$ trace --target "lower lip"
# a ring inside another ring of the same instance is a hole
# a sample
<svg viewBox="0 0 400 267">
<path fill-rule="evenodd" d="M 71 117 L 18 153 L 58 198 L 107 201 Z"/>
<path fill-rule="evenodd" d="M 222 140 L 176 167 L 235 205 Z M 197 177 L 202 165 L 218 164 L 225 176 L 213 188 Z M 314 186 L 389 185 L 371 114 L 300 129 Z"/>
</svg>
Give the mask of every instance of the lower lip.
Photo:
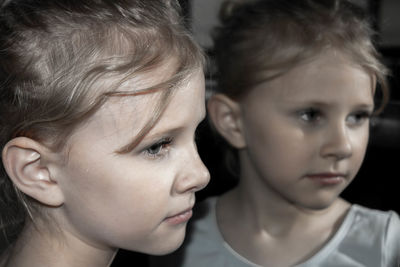
<svg viewBox="0 0 400 267">
<path fill-rule="evenodd" d="M 189 210 L 184 212 L 177 215 L 171 217 L 167 217 L 165 220 L 166 222 L 170 224 L 175 225 L 181 224 L 186 222 L 192 217 L 193 213 L 191 209 Z"/>
<path fill-rule="evenodd" d="M 331 177 L 317 176 L 308 176 L 308 178 L 314 182 L 315 182 L 322 185 L 327 185 L 327 186 L 331 185 L 331 186 L 340 184 L 344 181 L 344 177 L 340 176 Z"/>
</svg>

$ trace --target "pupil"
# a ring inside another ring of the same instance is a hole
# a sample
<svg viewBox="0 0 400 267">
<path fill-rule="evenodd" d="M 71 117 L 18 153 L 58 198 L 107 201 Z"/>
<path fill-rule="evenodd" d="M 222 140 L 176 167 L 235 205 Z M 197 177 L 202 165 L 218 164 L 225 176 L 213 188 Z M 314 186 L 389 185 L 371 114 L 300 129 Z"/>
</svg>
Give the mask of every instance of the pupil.
<svg viewBox="0 0 400 267">
<path fill-rule="evenodd" d="M 151 146 L 149 150 L 150 153 L 152 154 L 156 154 L 160 151 L 161 147 L 159 144 L 157 144 L 152 146 Z"/>
</svg>

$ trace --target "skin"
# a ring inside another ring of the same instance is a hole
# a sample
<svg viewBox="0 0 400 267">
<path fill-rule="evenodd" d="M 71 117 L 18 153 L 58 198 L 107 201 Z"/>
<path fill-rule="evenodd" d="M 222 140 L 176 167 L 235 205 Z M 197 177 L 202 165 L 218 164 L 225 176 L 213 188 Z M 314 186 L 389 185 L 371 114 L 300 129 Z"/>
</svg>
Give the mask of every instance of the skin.
<svg viewBox="0 0 400 267">
<path fill-rule="evenodd" d="M 302 262 L 317 252 L 336 231 L 349 208 L 349 204 L 338 196 L 346 188 L 356 175 L 363 161 L 369 137 L 369 116 L 373 110 L 374 79 L 360 67 L 352 63 L 343 55 L 334 51 L 329 51 L 273 80 L 255 88 L 235 106 L 239 136 L 228 140 L 239 149 L 241 171 L 239 186 L 222 196 L 217 203 L 217 214 L 218 224 L 225 239 L 231 247 L 244 257 L 255 263 L 265 266 L 289 266 Z"/>
<path fill-rule="evenodd" d="M 164 254 L 175 250 L 182 242 L 185 235 L 186 224 L 191 215 L 191 209 L 195 202 L 195 192 L 205 187 L 209 180 L 209 174 L 198 155 L 194 137 L 196 128 L 205 117 L 204 90 L 204 74 L 199 69 L 178 88 L 160 120 L 133 151 L 123 154 L 117 152 L 130 143 L 152 114 L 153 108 L 157 102 L 157 94 L 128 97 L 111 97 L 108 102 L 81 127 L 76 130 L 68 141 L 66 148 L 62 153 L 54 153 L 48 156 L 46 165 L 53 181 L 56 182 L 62 195 L 63 202 L 61 206 L 45 210 L 59 227 L 54 229 L 44 222 L 39 224 L 39 231 L 30 225 L 23 232 L 9 259 L 9 266 L 34 266 L 108 266 L 118 248 L 154 254 Z M 168 67 L 150 73 L 142 79 L 143 85 L 153 85 L 168 76 Z M 127 88 L 134 86 L 128 83 Z"/>
</svg>

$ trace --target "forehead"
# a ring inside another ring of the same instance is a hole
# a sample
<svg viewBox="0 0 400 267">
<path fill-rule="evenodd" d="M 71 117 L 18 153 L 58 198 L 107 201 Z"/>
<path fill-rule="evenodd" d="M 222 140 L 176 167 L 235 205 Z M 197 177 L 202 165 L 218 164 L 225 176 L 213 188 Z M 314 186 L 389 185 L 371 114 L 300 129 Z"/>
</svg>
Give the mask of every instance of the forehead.
<svg viewBox="0 0 400 267">
<path fill-rule="evenodd" d="M 137 112 L 142 113 L 144 116 L 145 107 L 149 106 L 155 106 L 163 91 L 166 90 L 164 83 L 171 79 L 171 77 L 176 73 L 176 60 L 173 58 L 163 62 L 159 66 L 130 76 L 110 77 L 102 77 L 98 82 L 97 87 L 101 89 L 96 94 L 102 94 L 106 93 L 108 96 L 104 105 L 100 109 L 104 111 L 109 109 L 113 105 L 114 113 L 117 112 L 123 113 L 133 109 Z M 97 111 L 93 117 L 95 118 L 98 112 Z M 156 90 L 148 90 L 153 88 Z M 171 89 L 175 90 L 176 88 Z"/>
<path fill-rule="evenodd" d="M 359 65 L 350 60 L 350 58 L 341 53 L 334 51 L 327 51 L 326 53 L 320 54 L 305 62 L 294 67 L 280 76 L 272 80 L 256 86 L 250 94 L 263 92 L 267 94 L 274 92 L 277 96 L 286 98 L 299 100 L 305 97 L 326 97 L 322 92 L 335 94 L 340 91 L 339 89 L 345 88 L 349 90 L 343 90 L 343 94 L 361 93 L 361 91 L 368 96 L 372 96 L 375 88 L 375 80 L 372 74 L 368 72 Z"/>
</svg>

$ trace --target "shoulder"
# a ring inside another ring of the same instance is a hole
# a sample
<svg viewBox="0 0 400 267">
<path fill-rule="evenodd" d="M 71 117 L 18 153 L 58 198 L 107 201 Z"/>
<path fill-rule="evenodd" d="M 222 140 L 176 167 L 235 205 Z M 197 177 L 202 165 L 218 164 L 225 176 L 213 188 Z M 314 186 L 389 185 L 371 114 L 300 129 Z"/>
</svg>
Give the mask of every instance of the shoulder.
<svg viewBox="0 0 400 267">
<path fill-rule="evenodd" d="M 335 234 L 325 246 L 315 255 L 311 259 L 300 266 L 382 266 L 397 266 L 400 253 L 400 224 L 399 217 L 394 211 L 382 211 L 368 208 L 355 204 L 350 207 L 340 227 Z"/>
<path fill-rule="evenodd" d="M 345 248 L 355 257 L 355 255 L 361 255 L 370 262 L 376 261 L 377 266 L 389 266 L 399 259 L 400 251 L 400 222 L 398 214 L 393 211 L 382 211 L 368 208 L 354 204 L 351 208 L 347 217 L 347 222 L 348 228 L 341 244 L 341 248 Z"/>
<path fill-rule="evenodd" d="M 380 266 L 400 266 L 400 220 L 399 216 L 396 212 L 392 211 L 380 211 L 363 208 L 365 217 L 369 218 L 370 224 L 369 234 L 371 241 L 375 241 L 376 243 L 380 245 L 379 248 L 381 253 L 382 261 L 381 259 L 382 265 Z M 380 237 L 371 238 L 378 235 Z"/>
<path fill-rule="evenodd" d="M 354 204 L 351 208 L 348 216 L 352 218 L 353 223 L 361 223 L 365 230 L 375 230 L 380 232 L 383 234 L 389 230 L 400 226 L 400 222 L 399 217 L 397 213 L 393 211 L 383 211 L 369 208 Z"/>
<path fill-rule="evenodd" d="M 364 237 L 364 239 L 376 239 L 385 240 L 388 236 L 388 234 L 398 233 L 400 226 L 400 222 L 399 217 L 397 213 L 393 211 L 384 211 L 367 208 L 356 204 L 353 204 L 351 208 L 344 223 L 348 225 L 348 231 L 347 235 L 353 236 Z"/>
</svg>

